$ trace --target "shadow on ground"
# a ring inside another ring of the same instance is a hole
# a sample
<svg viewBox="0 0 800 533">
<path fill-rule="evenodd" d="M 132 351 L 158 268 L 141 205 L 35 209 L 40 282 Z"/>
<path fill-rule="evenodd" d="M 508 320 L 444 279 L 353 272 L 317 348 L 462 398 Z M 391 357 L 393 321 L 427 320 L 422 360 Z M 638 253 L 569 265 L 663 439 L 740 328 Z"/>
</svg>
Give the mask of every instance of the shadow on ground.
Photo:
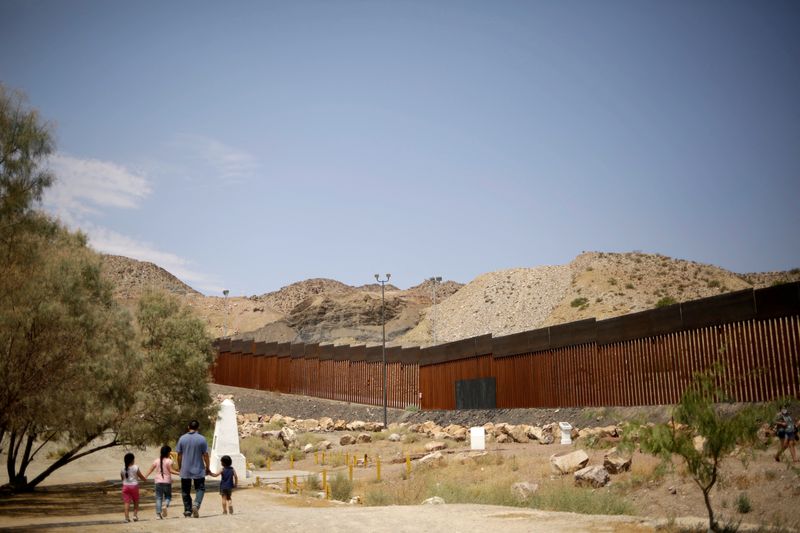
<svg viewBox="0 0 800 533">
<path fill-rule="evenodd" d="M 0 493 L 0 517 L 24 518 L 33 517 L 41 518 L 52 516 L 59 518 L 116 514 L 122 517 L 123 509 L 120 482 L 105 481 L 100 483 L 84 483 L 57 485 L 41 487 L 30 493 Z M 118 524 L 119 520 L 101 520 L 72 521 L 5 527 L 0 526 L 0 531 L 40 530 L 64 527 L 96 526 L 107 524 Z M 155 513 L 155 499 L 153 483 L 145 483 L 140 486 L 140 500 L 139 515 L 144 516 Z M 173 483 L 171 513 L 180 515 L 182 509 L 180 483 Z M 205 500 L 219 492 L 219 482 L 206 482 Z"/>
</svg>

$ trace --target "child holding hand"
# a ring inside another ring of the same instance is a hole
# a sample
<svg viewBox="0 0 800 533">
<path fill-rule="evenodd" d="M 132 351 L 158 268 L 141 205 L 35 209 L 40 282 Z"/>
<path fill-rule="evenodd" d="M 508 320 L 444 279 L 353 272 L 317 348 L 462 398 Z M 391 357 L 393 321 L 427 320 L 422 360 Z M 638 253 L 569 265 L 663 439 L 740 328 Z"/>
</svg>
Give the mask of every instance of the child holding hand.
<svg viewBox="0 0 800 533">
<path fill-rule="evenodd" d="M 156 508 L 156 514 L 159 519 L 166 518 L 171 501 L 172 490 L 172 474 L 179 475 L 179 472 L 174 468 L 172 459 L 170 457 L 171 451 L 171 447 L 167 446 L 163 446 L 160 451 L 160 458 L 154 461 L 145 477 L 156 471 L 156 475 L 154 479 L 155 486 Z"/>
<path fill-rule="evenodd" d="M 221 476 L 220 487 L 220 491 L 222 502 L 223 514 L 233 514 L 232 496 L 232 489 L 238 485 L 238 477 L 236 472 L 232 465 L 232 460 L 230 456 L 224 454 L 220 460 L 223 469 L 217 473 L 209 474 L 214 477 Z"/>
<path fill-rule="evenodd" d="M 134 464 L 135 458 L 133 453 L 126 453 L 124 457 L 124 467 L 121 471 L 122 487 L 122 496 L 124 503 L 124 510 L 125 522 L 130 522 L 129 513 L 131 501 L 134 505 L 133 521 L 138 521 L 139 495 L 139 480 L 145 481 L 146 477 L 142 474 L 137 465 Z"/>
</svg>

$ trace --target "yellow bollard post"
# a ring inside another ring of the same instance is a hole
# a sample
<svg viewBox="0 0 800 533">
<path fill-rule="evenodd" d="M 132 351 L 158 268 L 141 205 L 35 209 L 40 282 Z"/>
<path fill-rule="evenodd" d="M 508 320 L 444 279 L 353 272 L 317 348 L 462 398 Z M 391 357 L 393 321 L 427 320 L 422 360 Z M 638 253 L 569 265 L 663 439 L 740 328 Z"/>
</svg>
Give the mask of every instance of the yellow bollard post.
<svg viewBox="0 0 800 533">
<path fill-rule="evenodd" d="M 407 478 L 410 477 L 411 473 L 411 463 L 410 456 L 407 452 L 406 457 L 406 474 Z"/>
<path fill-rule="evenodd" d="M 365 452 L 364 457 L 364 468 L 367 468 L 368 466 L 368 456 Z"/>
<path fill-rule="evenodd" d="M 330 487 L 331 486 L 327 485 L 325 490 L 326 498 L 326 499 L 330 499 L 331 497 L 330 491 Z"/>
<path fill-rule="evenodd" d="M 324 468 L 322 472 L 322 487 L 324 491 L 327 490 L 327 472 Z"/>
<path fill-rule="evenodd" d="M 288 495 L 290 492 L 290 480 L 288 476 L 285 479 L 285 491 Z"/>
<path fill-rule="evenodd" d="M 297 476 L 295 475 L 293 475 L 292 482 L 293 487 L 295 491 L 297 491 L 299 487 L 298 486 Z"/>
<path fill-rule="evenodd" d="M 353 466 L 352 464 L 348 464 L 349 476 L 349 481 L 352 482 L 353 480 Z"/>
<path fill-rule="evenodd" d="M 349 451 L 345 455 L 345 465 L 349 465 L 350 461 Z"/>
<path fill-rule="evenodd" d="M 326 454 L 323 450 L 322 457 L 322 465 L 325 465 L 326 455 Z"/>
<path fill-rule="evenodd" d="M 316 450 L 315 452 L 314 457 L 315 464 L 319 464 L 319 454 Z"/>
<path fill-rule="evenodd" d="M 270 471 L 271 469 L 271 458 L 268 457 L 267 460 L 267 470 Z"/>
<path fill-rule="evenodd" d="M 377 476 L 377 481 L 381 481 L 381 465 L 380 456 L 377 456 L 376 468 Z"/>
<path fill-rule="evenodd" d="M 294 456 L 292 455 L 290 455 L 290 469 L 294 470 Z"/>
</svg>

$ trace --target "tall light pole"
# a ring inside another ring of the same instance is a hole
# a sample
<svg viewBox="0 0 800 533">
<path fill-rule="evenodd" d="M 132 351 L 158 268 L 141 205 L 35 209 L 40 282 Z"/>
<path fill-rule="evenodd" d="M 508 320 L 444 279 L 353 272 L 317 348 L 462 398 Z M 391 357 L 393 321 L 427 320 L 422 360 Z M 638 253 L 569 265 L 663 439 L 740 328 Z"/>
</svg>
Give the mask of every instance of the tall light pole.
<svg viewBox="0 0 800 533">
<path fill-rule="evenodd" d="M 225 305 L 225 320 L 224 337 L 227 337 L 228 331 L 228 309 L 227 298 L 229 293 L 229 289 L 225 289 L 221 292 L 223 292 Z"/>
<path fill-rule="evenodd" d="M 429 278 L 432 283 L 433 301 L 433 307 L 432 328 L 433 344 L 436 345 L 436 328 L 435 330 L 436 322 L 436 284 L 442 281 L 442 276 L 436 276 Z"/>
<path fill-rule="evenodd" d="M 375 274 L 375 278 L 381 285 L 382 317 L 382 361 L 383 383 L 383 419 L 384 429 L 388 428 L 387 417 L 387 377 L 386 370 L 385 333 L 385 285 L 389 280 L 391 275 L 387 272 L 385 280 L 381 280 L 379 274 Z"/>
</svg>

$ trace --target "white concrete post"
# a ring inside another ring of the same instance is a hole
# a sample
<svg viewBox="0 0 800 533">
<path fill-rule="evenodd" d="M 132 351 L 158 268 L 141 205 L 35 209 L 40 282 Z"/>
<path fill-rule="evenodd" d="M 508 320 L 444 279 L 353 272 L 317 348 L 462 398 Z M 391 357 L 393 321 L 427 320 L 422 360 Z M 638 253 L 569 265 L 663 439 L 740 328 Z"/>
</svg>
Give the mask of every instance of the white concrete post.
<svg viewBox="0 0 800 533">
<path fill-rule="evenodd" d="M 212 471 L 216 473 L 221 471 L 220 458 L 226 454 L 232 458 L 232 465 L 241 479 L 247 478 L 246 460 L 240 451 L 238 430 L 235 406 L 233 400 L 227 399 L 220 404 L 219 412 L 215 427 L 210 457 L 210 466 Z"/>
</svg>

